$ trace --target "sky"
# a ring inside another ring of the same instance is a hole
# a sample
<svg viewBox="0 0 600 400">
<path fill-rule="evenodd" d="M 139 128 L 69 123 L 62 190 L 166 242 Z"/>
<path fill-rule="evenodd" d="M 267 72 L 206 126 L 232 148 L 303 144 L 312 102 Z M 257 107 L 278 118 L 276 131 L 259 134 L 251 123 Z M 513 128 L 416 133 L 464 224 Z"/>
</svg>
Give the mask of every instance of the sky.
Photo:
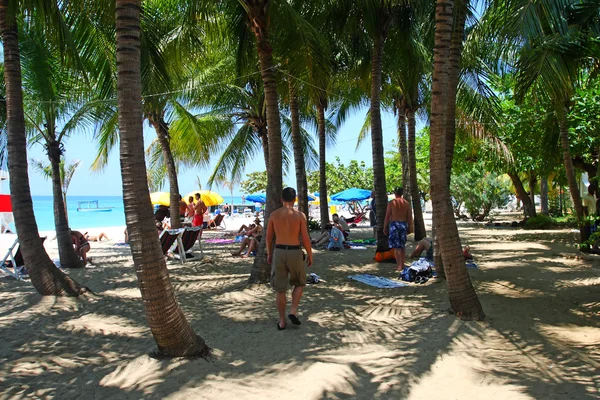
<svg viewBox="0 0 600 400">
<path fill-rule="evenodd" d="M 80 160 L 81 164 L 72 179 L 68 194 L 76 196 L 122 196 L 122 191 L 118 148 L 114 149 L 110 156 L 108 165 L 100 172 L 90 171 L 90 167 L 95 157 L 97 151 L 96 144 L 92 139 L 92 131 L 84 131 L 74 134 L 65 140 L 65 156 L 67 161 Z M 356 143 L 359 132 L 363 124 L 367 109 L 356 111 L 338 131 L 337 143 L 327 149 L 326 158 L 328 162 L 333 162 L 338 156 L 345 165 L 351 160 L 364 161 L 368 167 L 372 165 L 372 156 L 370 139 L 364 141 L 360 148 L 356 149 Z M 181 169 L 179 175 L 179 182 L 180 192 L 184 195 L 196 189 L 196 176 L 200 176 L 201 181 L 204 189 L 212 168 L 217 160 L 216 154 L 210 168 Z M 395 117 L 389 112 L 382 112 L 382 121 L 384 144 L 384 151 L 395 150 L 393 143 L 397 138 Z M 30 183 L 32 196 L 48 196 L 52 195 L 51 183 L 30 167 Z M 48 162 L 42 145 L 33 143 L 28 150 L 28 157 Z M 263 155 L 259 153 L 256 158 L 247 166 L 246 173 L 265 170 Z M 144 123 L 144 132 L 146 144 L 150 143 L 155 134 L 153 129 Z M 295 182 L 293 164 L 288 172 L 286 181 L 290 183 Z M 229 194 L 227 189 L 213 186 L 212 190 L 222 194 Z M 234 196 L 241 196 L 240 187 L 234 189 Z M 1 189 L 3 193 L 8 193 L 8 184 Z M 417 130 L 423 125 L 418 123 Z M 168 183 L 163 189 L 168 190 Z"/>
</svg>

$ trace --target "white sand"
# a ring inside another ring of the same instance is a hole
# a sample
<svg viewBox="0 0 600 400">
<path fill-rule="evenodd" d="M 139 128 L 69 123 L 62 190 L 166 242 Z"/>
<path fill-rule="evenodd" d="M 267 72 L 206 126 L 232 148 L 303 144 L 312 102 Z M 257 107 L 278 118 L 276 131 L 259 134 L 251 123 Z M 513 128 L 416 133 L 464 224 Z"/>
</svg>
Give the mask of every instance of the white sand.
<svg viewBox="0 0 600 400">
<path fill-rule="evenodd" d="M 302 326 L 277 332 L 274 296 L 267 286 L 246 286 L 250 261 L 227 256 L 236 245 L 205 244 L 205 260 L 184 264 L 168 263 L 180 303 L 193 327 L 215 351 L 215 360 L 157 360 L 146 355 L 156 349 L 145 320 L 129 249 L 109 243 L 91 244 L 96 268 L 67 271 L 70 275 L 102 296 L 77 299 L 40 298 L 29 284 L 0 278 L 0 398 L 110 398 L 227 399 L 232 398 L 365 399 L 579 399 L 600 397 L 600 302 L 598 298 L 600 263 L 556 256 L 574 252 L 574 234 L 567 230 L 536 232 L 511 229 L 485 229 L 474 224 L 460 224 L 463 243 L 469 243 L 481 269 L 469 271 L 488 318 L 485 322 L 463 322 L 448 313 L 447 285 L 433 282 L 397 289 L 377 289 L 347 280 L 349 273 L 372 273 L 395 278 L 394 265 L 372 263 L 373 251 L 316 252 L 314 270 L 325 282 L 307 287 L 301 307 Z M 46 246 L 51 256 L 56 257 L 56 243 L 50 240 Z M 369 236 L 369 227 L 354 230 L 354 235 Z M 223 235 L 221 230 L 205 233 L 205 238 Z"/>
</svg>

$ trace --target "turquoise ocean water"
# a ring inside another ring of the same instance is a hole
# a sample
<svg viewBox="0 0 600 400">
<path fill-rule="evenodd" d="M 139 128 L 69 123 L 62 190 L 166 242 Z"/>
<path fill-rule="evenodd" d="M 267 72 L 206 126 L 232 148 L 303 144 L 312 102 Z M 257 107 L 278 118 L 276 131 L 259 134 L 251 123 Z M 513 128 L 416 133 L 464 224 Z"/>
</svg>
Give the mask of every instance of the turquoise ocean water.
<svg viewBox="0 0 600 400">
<path fill-rule="evenodd" d="M 122 196 L 67 196 L 67 205 L 70 227 L 77 230 L 91 228 L 115 226 L 125 226 L 125 218 Z M 54 230 L 53 200 L 52 196 L 33 196 L 34 213 L 40 231 Z M 85 201 L 92 201 L 97 199 L 100 207 L 115 207 L 109 212 L 77 212 L 78 202 Z M 233 196 L 233 204 L 242 204 L 242 200 L 241 196 Z M 232 198 L 228 196 L 224 198 L 224 203 L 232 204 Z"/>
</svg>

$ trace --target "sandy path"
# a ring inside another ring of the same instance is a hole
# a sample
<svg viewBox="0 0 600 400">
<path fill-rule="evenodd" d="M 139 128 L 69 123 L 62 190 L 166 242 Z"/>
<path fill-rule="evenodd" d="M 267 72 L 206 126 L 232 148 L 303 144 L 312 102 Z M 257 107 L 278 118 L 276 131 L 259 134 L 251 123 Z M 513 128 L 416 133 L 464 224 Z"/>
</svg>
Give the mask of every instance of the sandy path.
<svg viewBox="0 0 600 400">
<path fill-rule="evenodd" d="M 394 278 L 394 264 L 373 264 L 371 251 L 317 252 L 314 269 L 326 282 L 307 287 L 301 309 L 302 327 L 277 332 L 274 297 L 267 286 L 245 287 L 250 262 L 228 256 L 234 245 L 204 245 L 208 256 L 202 261 L 169 265 L 179 300 L 194 328 L 215 351 L 215 360 L 157 360 L 146 355 L 155 349 L 146 324 L 128 249 L 108 243 L 93 246 L 96 268 L 68 272 L 100 294 L 102 298 L 68 299 L 40 298 L 27 283 L 0 279 L 0 398 L 162 398 L 185 399 L 264 398 L 335 399 L 349 398 L 468 399 L 579 399 L 600 397 L 600 301 L 597 294 L 600 283 L 600 263 L 563 258 L 554 254 L 574 251 L 570 230 L 535 232 L 511 229 L 486 229 L 472 224 L 460 224 L 463 242 L 470 244 L 481 269 L 469 270 L 489 319 L 481 323 L 463 323 L 447 312 L 446 284 L 433 282 L 397 289 L 377 289 L 346 280 L 349 274 L 366 272 Z M 367 236 L 368 227 L 354 234 Z M 51 253 L 56 243 L 50 242 L 47 247 Z"/>
</svg>

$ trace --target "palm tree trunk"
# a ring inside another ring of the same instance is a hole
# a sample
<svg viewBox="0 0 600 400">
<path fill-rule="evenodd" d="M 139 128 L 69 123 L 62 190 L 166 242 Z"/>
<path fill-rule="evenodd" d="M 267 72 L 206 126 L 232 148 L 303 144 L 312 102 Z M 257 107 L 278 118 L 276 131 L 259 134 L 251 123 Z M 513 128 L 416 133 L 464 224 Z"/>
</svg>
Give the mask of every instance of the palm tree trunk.
<svg viewBox="0 0 600 400">
<path fill-rule="evenodd" d="M 159 355 L 168 357 L 189 356 L 209 357 L 210 351 L 203 339 L 196 335 L 187 321 L 177 302 L 153 221 L 152 208 L 148 191 L 147 176 L 144 154 L 140 60 L 140 26 L 141 0 L 116 0 L 117 86 L 118 117 L 120 138 L 120 156 L 123 185 L 123 193 L 126 221 L 134 263 L 148 323 L 158 347 Z"/>
<path fill-rule="evenodd" d="M 164 162 L 166 166 L 170 187 L 170 213 L 171 227 L 174 229 L 179 229 L 181 225 L 179 206 L 180 198 L 179 199 L 180 194 L 179 190 L 177 172 L 170 146 L 168 125 L 161 116 L 150 116 L 149 120 L 156 132 L 159 143 L 161 147 Z"/>
<path fill-rule="evenodd" d="M 372 59 L 371 84 L 371 102 L 370 106 L 372 151 L 374 182 L 374 190 L 376 194 L 377 220 L 377 251 L 387 250 L 389 247 L 387 237 L 383 234 L 385 216 L 388 202 L 387 198 L 385 172 L 385 167 L 382 132 L 380 102 L 380 96 L 382 76 L 382 68 L 384 44 L 384 38 L 380 36 L 375 38 Z"/>
<path fill-rule="evenodd" d="M 408 155 L 407 143 L 406 128 L 406 119 L 405 110 L 400 110 L 402 111 L 398 111 L 398 128 L 399 146 L 399 150 L 401 158 L 402 175 L 402 184 L 404 191 L 403 196 L 408 203 L 411 204 L 411 200 L 412 194 L 409 168 Z"/>
<path fill-rule="evenodd" d="M 437 0 L 436 11 L 436 22 L 434 52 L 434 67 L 432 81 L 431 121 L 431 143 L 430 147 L 431 157 L 430 167 L 432 203 L 438 241 L 441 252 L 448 288 L 451 307 L 458 317 L 465 320 L 482 320 L 485 316 L 467 271 L 462 251 L 460 239 L 451 204 L 446 159 L 447 144 L 446 129 L 448 124 L 446 119 L 447 103 L 452 100 L 446 95 L 451 91 L 447 88 L 450 83 L 448 69 L 450 44 L 452 35 L 454 0 Z"/>
<path fill-rule="evenodd" d="M 263 149 L 263 153 L 265 164 L 265 168 L 268 172 L 269 166 L 269 156 L 268 135 L 268 128 L 266 128 L 263 132 L 259 132 L 258 135 L 261 140 L 261 142 Z"/>
<path fill-rule="evenodd" d="M 417 182 L 416 161 L 416 123 L 414 109 L 407 109 L 408 135 L 408 159 L 409 169 L 410 189 L 412 193 L 414 221 L 414 231 L 415 241 L 419 241 L 426 236 L 426 231 L 421 204 L 421 197 Z"/>
<path fill-rule="evenodd" d="M 544 215 L 548 216 L 549 214 L 549 207 L 548 184 L 548 177 L 549 176 L 545 175 L 541 177 L 540 184 L 540 191 L 541 209 L 541 213 Z"/>
<path fill-rule="evenodd" d="M 329 222 L 329 216 L 328 193 L 326 175 L 326 145 L 325 122 L 325 113 L 326 101 L 321 99 L 317 105 L 318 116 L 319 156 L 319 197 L 320 207 L 321 227 L 321 231 L 326 231 L 326 226 Z"/>
<path fill-rule="evenodd" d="M 445 156 L 446 168 L 446 176 L 450 183 L 455 142 L 456 130 L 455 122 L 456 114 L 456 102 L 457 90 L 460 73 L 460 63 L 462 51 L 466 17 L 466 5 L 461 1 L 457 1 L 454 8 L 455 21 L 450 44 L 448 64 L 448 87 L 446 88 L 448 98 L 446 114 L 446 152 Z"/>
<path fill-rule="evenodd" d="M 32 283 L 36 290 L 42 295 L 67 296 L 78 296 L 87 290 L 76 282 L 56 267 L 47 255 L 40 239 L 34 213 L 30 191 L 27 162 L 26 135 L 23 106 L 20 58 L 17 23 L 15 15 L 16 10 L 9 9 L 10 0 L 0 0 L 0 29 L 2 37 L 4 61 L 4 75 L 6 91 L 8 166 L 11 177 L 10 182 L 11 200 L 16 228 L 24 261 Z"/>
<path fill-rule="evenodd" d="M 309 215 L 308 206 L 308 188 L 305 163 L 300 128 L 298 101 L 293 83 L 290 78 L 288 81 L 290 100 L 290 111 L 292 123 L 291 127 L 294 156 L 298 203 L 298 207 L 300 211 L 304 213 L 308 220 Z"/>
<path fill-rule="evenodd" d="M 53 194 L 54 216 L 55 227 L 60 263 L 63 268 L 79 268 L 84 267 L 74 248 L 66 215 L 66 210 L 63 197 L 62 188 L 60 165 L 61 152 L 59 142 L 53 141 L 48 144 L 48 156 L 51 167 L 51 175 Z"/>
<path fill-rule="evenodd" d="M 557 112 L 559 123 L 560 136 L 563 153 L 563 159 L 569 188 L 578 220 L 580 229 L 580 238 L 582 242 L 585 235 L 586 237 L 585 226 L 583 222 L 584 216 L 581 196 L 577 182 L 574 168 L 570 151 L 570 143 L 569 134 L 566 116 L 567 110 L 564 108 Z"/>
<path fill-rule="evenodd" d="M 507 174 L 511 179 L 517 193 L 518 198 L 522 199 L 525 218 L 531 218 L 536 216 L 536 212 L 535 207 L 530 198 L 525 190 L 522 182 L 518 175 L 515 171 L 509 171 Z"/>
<path fill-rule="evenodd" d="M 268 131 L 268 160 L 267 177 L 268 185 L 266 195 L 267 199 L 264 216 L 264 226 L 267 227 L 270 213 L 281 206 L 282 180 L 282 144 L 276 79 L 273 69 L 274 65 L 271 45 L 269 41 L 269 0 L 243 0 L 249 11 L 250 26 L 256 38 L 259 61 L 265 97 Z M 266 256 L 261 243 L 251 271 L 250 283 L 265 283 L 269 281 L 271 268 L 266 262 Z"/>
<path fill-rule="evenodd" d="M 537 183 L 537 179 L 534 171 L 532 170 L 531 169 L 529 176 L 529 195 L 532 203 L 535 208 L 535 188 Z"/>
</svg>

